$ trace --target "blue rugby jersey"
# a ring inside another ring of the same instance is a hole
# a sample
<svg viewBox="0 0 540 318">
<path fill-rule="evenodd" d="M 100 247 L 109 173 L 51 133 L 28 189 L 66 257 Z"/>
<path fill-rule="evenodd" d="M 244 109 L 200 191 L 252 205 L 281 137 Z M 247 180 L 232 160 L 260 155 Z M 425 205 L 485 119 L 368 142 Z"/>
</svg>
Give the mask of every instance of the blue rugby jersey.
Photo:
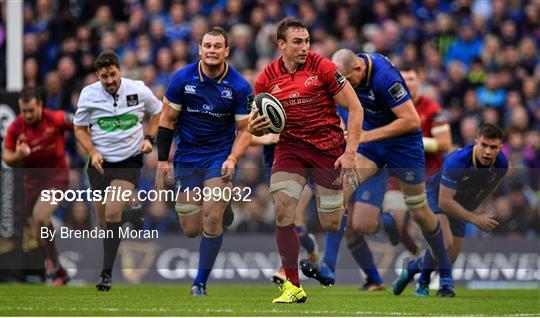
<svg viewBox="0 0 540 318">
<path fill-rule="evenodd" d="M 443 163 L 441 170 L 431 177 L 428 182 L 427 193 L 433 203 L 432 209 L 436 212 L 440 212 L 438 201 L 439 188 L 441 184 L 457 191 L 454 198 L 461 206 L 470 211 L 475 210 L 483 201 L 496 187 L 507 172 L 508 168 L 508 162 L 504 154 L 500 151 L 495 161 L 490 167 L 483 167 L 475 158 L 475 153 L 474 146 L 469 146 L 457 150 L 450 154 Z"/>
<path fill-rule="evenodd" d="M 200 61 L 187 65 L 176 73 L 169 84 L 164 98 L 173 108 L 180 111 L 175 130 L 176 151 L 174 157 L 174 162 L 194 162 L 199 161 L 201 156 L 207 156 L 227 154 L 231 151 L 236 134 L 236 121 L 247 118 L 250 112 L 249 97 L 253 94 L 251 86 L 235 69 L 226 64 L 225 71 L 219 76 L 215 78 L 210 78 L 203 74 Z"/>
<path fill-rule="evenodd" d="M 366 75 L 362 82 L 354 89 L 364 109 L 364 114 L 363 130 L 370 130 L 387 125 L 397 119 L 391 109 L 411 99 L 409 91 L 398 69 L 391 63 L 389 59 L 380 54 L 369 54 L 361 53 L 357 55 L 364 60 L 366 64 Z"/>
</svg>

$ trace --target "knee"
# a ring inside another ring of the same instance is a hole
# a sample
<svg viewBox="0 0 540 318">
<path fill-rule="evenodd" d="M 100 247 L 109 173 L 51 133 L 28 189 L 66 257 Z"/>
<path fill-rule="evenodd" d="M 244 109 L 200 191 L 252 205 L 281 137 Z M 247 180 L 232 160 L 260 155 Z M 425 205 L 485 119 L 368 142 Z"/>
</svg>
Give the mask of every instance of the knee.
<svg viewBox="0 0 540 318">
<path fill-rule="evenodd" d="M 435 225 L 437 221 L 436 220 L 436 216 L 432 213 L 431 212 L 421 208 L 416 208 L 418 209 L 411 210 L 411 215 L 415 221 L 423 230 L 428 229 L 432 229 Z"/>
<path fill-rule="evenodd" d="M 363 218 L 365 219 L 358 220 L 354 220 L 353 223 L 353 229 L 358 232 L 364 234 L 369 234 L 376 233 L 379 227 L 379 224 L 377 219 L 369 220 L 371 219 Z"/>
<path fill-rule="evenodd" d="M 285 195 L 283 195 L 278 193 L 273 196 L 274 205 L 276 213 L 281 214 L 287 210 L 292 204 L 292 198 L 289 198 Z"/>
<path fill-rule="evenodd" d="M 459 252 L 454 251 L 450 251 L 448 256 L 449 256 L 451 262 L 453 265 L 456 261 L 459 255 Z"/>
<path fill-rule="evenodd" d="M 293 199 L 281 194 L 275 194 L 273 198 L 274 198 L 274 203 L 276 219 L 276 223 L 280 226 L 285 226 L 291 224 L 295 222 L 295 210 L 290 207 L 293 205 Z"/>
<path fill-rule="evenodd" d="M 198 224 L 187 224 L 183 223 L 182 225 L 182 229 L 185 236 L 189 238 L 193 238 L 198 236 L 201 232 L 202 231 L 202 227 Z"/>
<path fill-rule="evenodd" d="M 444 243 L 446 251 L 450 254 L 453 249 L 453 237 L 449 236 L 451 237 L 444 236 Z"/>
<path fill-rule="evenodd" d="M 121 213 L 123 211 L 111 211 L 109 210 L 105 212 L 105 218 L 106 222 L 116 222 L 120 221 L 122 216 Z"/>
<path fill-rule="evenodd" d="M 334 233 L 340 230 L 341 223 L 339 220 L 335 220 L 331 219 L 333 220 L 327 220 L 322 224 L 321 224 L 324 230 L 328 232 Z"/>
<path fill-rule="evenodd" d="M 197 237 L 200 233 L 201 232 L 197 229 L 188 228 L 184 228 L 184 235 L 189 238 L 193 238 Z"/>
<path fill-rule="evenodd" d="M 204 221 L 204 229 L 205 233 L 211 236 L 213 236 L 217 235 L 222 232 L 221 222 L 221 218 L 219 216 L 211 214 L 212 215 L 205 216 Z"/>
<path fill-rule="evenodd" d="M 280 211 L 276 209 L 276 221 L 277 225 L 282 226 L 286 226 L 291 224 L 294 223 L 295 220 L 294 215 L 290 215 L 284 211 Z"/>
<path fill-rule="evenodd" d="M 356 240 L 356 238 L 360 236 L 360 234 L 353 230 L 352 227 L 347 227 L 345 233 L 345 239 L 347 243 L 350 243 Z"/>
</svg>

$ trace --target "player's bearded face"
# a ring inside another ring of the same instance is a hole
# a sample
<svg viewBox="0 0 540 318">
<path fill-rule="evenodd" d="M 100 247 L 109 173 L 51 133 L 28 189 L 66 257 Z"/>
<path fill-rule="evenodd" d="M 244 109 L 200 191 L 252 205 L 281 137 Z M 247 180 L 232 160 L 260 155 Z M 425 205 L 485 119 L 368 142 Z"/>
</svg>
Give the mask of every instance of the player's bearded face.
<svg viewBox="0 0 540 318">
<path fill-rule="evenodd" d="M 477 159 L 482 165 L 487 166 L 493 164 L 497 156 L 501 149 L 502 145 L 502 140 L 498 139 L 488 139 L 482 136 L 478 137 L 475 142 L 476 150 L 476 155 Z"/>
<path fill-rule="evenodd" d="M 279 40 L 278 45 L 283 54 L 284 57 L 291 60 L 297 64 L 304 64 L 306 61 L 308 52 L 310 48 L 310 38 L 309 33 L 306 29 L 300 28 L 290 28 L 287 33 L 287 41 Z"/>
<path fill-rule="evenodd" d="M 199 53 L 201 57 L 201 61 L 208 66 L 218 66 L 224 64 L 226 59 L 229 54 L 229 49 L 230 48 L 226 47 L 224 36 L 220 35 L 205 34 L 203 38 L 199 47 Z"/>
<path fill-rule="evenodd" d="M 21 101 L 19 102 L 20 108 L 25 124 L 30 125 L 31 125 L 37 122 L 41 119 L 42 111 L 42 106 L 41 102 L 39 102 L 34 98 L 27 102 Z"/>
<path fill-rule="evenodd" d="M 120 86 L 120 82 L 121 72 L 118 67 L 113 65 L 114 66 L 104 67 L 98 70 L 97 75 L 101 83 L 106 91 L 114 96 L 116 94 Z"/>
</svg>

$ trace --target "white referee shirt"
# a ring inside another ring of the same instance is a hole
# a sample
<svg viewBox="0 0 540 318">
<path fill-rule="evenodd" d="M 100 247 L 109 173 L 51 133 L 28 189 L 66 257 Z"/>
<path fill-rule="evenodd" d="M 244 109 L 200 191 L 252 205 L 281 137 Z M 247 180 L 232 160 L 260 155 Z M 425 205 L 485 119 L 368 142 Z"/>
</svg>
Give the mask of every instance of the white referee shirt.
<svg viewBox="0 0 540 318">
<path fill-rule="evenodd" d="M 103 157 L 106 162 L 118 162 L 139 154 L 139 147 L 144 138 L 142 121 L 145 112 L 155 116 L 161 111 L 162 105 L 149 88 L 141 81 L 137 81 L 121 77 L 120 87 L 115 97 L 106 91 L 99 81 L 83 88 L 80 95 L 74 120 L 74 124 L 78 126 L 89 126 L 94 147 Z"/>
</svg>

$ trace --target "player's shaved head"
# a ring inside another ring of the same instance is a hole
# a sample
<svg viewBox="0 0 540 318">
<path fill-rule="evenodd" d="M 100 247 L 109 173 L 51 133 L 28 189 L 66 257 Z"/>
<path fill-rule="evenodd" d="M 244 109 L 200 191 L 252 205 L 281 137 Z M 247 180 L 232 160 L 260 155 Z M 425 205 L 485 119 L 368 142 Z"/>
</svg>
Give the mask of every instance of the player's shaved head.
<svg viewBox="0 0 540 318">
<path fill-rule="evenodd" d="M 353 71 L 354 68 L 358 58 L 354 52 L 348 49 L 340 49 L 334 53 L 332 57 L 332 61 L 336 64 L 341 71 L 347 74 Z"/>
<path fill-rule="evenodd" d="M 338 69 L 346 78 L 353 87 L 357 87 L 361 82 L 365 75 L 365 63 L 362 62 L 363 60 L 357 56 L 354 52 L 348 49 L 341 49 L 333 53 L 332 60 L 336 65 Z"/>
</svg>

